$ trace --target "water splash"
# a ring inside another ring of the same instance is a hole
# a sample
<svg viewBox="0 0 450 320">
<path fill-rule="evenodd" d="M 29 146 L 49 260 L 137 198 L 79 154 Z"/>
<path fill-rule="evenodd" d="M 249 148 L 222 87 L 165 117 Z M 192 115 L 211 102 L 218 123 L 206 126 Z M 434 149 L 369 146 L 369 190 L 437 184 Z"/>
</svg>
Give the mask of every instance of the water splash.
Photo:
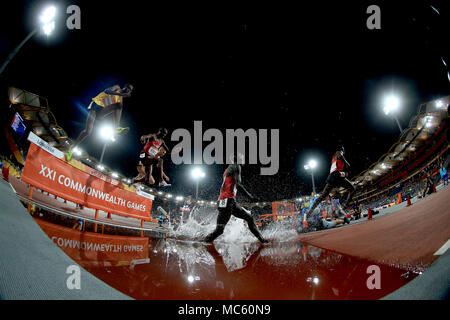
<svg viewBox="0 0 450 320">
<path fill-rule="evenodd" d="M 171 235 L 177 238 L 185 238 L 195 240 L 201 240 L 215 230 L 218 212 L 217 209 L 194 207 L 188 219 L 183 224 L 179 226 L 177 230 L 172 232 Z M 238 243 L 251 243 L 258 242 L 257 238 L 252 234 L 244 220 L 232 216 L 226 226 L 222 235 L 217 238 L 215 242 Z M 289 241 L 295 239 L 297 235 L 295 226 L 291 220 L 286 219 L 279 221 L 273 222 L 261 232 L 264 237 L 273 241 L 282 242 Z"/>
</svg>

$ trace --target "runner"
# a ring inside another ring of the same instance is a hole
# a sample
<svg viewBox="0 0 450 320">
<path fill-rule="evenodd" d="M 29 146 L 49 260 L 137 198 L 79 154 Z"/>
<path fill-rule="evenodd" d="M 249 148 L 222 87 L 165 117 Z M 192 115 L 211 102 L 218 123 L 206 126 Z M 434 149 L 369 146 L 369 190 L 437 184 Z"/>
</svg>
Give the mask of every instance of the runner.
<svg viewBox="0 0 450 320">
<path fill-rule="evenodd" d="M 311 215 L 316 207 L 321 203 L 334 187 L 340 186 L 345 188 L 348 192 L 347 198 L 343 204 L 343 207 L 346 208 L 348 204 L 355 189 L 351 182 L 347 179 L 348 173 L 346 171 L 350 166 L 344 157 L 345 151 L 343 147 L 338 147 L 332 159 L 330 173 L 326 181 L 326 185 L 319 197 L 315 201 L 311 207 L 306 215 L 306 220 Z M 345 216 L 344 220 L 348 219 L 351 217 L 345 212 Z"/>
<path fill-rule="evenodd" d="M 140 153 L 140 157 L 137 168 L 139 174 L 133 179 L 133 183 L 143 182 L 152 185 L 156 182 L 152 175 L 153 165 L 156 165 L 159 173 L 159 180 L 158 187 L 167 187 L 171 185 L 166 182 L 170 180 L 163 171 L 163 161 L 162 157 L 168 152 L 171 152 L 163 140 L 169 131 L 165 128 L 160 128 L 156 134 L 143 135 L 141 138 L 141 142 L 146 144 Z"/>
<path fill-rule="evenodd" d="M 123 105 L 123 97 L 130 97 L 134 87 L 130 84 L 126 84 L 123 89 L 118 85 L 109 88 L 94 97 L 88 107 L 88 116 L 87 116 L 85 129 L 81 132 L 75 142 L 70 147 L 70 148 L 66 154 L 66 160 L 70 161 L 72 157 L 74 149 L 86 138 L 91 135 L 94 128 L 94 125 L 96 118 L 104 118 L 106 115 L 113 114 L 113 118 L 115 134 L 125 134 L 130 129 L 128 128 L 119 127 Z"/>
<path fill-rule="evenodd" d="M 223 183 L 220 190 L 220 194 L 218 200 L 218 213 L 216 229 L 204 239 L 207 242 L 212 242 L 224 232 L 225 227 L 232 215 L 246 221 L 251 232 L 257 237 L 260 242 L 264 243 L 268 242 L 261 235 L 254 221 L 250 211 L 245 209 L 236 203 L 236 194 L 238 189 L 245 193 L 253 202 L 256 199 L 242 186 L 241 171 L 241 165 L 237 162 L 244 163 L 244 159 L 242 155 L 234 155 L 232 158 L 232 163 L 228 166 L 223 175 Z"/>
</svg>

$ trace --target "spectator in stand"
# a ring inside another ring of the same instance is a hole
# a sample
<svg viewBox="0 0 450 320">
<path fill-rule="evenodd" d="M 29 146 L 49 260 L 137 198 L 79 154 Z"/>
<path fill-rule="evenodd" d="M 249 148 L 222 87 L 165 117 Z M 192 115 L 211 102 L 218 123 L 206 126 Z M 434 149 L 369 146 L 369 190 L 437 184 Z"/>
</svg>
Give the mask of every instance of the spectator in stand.
<svg viewBox="0 0 450 320">
<path fill-rule="evenodd" d="M 442 165 L 444 164 L 441 164 L 440 173 L 441 178 L 443 181 L 445 186 L 446 185 L 448 184 L 448 174 L 446 168 Z"/>
</svg>

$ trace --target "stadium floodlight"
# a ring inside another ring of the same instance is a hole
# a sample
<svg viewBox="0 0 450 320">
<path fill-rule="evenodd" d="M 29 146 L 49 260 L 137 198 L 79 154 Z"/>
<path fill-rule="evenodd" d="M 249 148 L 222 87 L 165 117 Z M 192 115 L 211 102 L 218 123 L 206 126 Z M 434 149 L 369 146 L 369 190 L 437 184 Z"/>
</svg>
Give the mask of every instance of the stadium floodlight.
<svg viewBox="0 0 450 320">
<path fill-rule="evenodd" d="M 97 169 L 100 169 L 98 170 L 103 171 L 105 169 L 103 165 L 99 164 L 98 166 L 97 164 Z"/>
<path fill-rule="evenodd" d="M 41 22 L 41 23 L 46 24 L 50 22 L 55 18 L 56 14 L 56 7 L 54 6 L 49 6 L 44 9 L 39 18 Z"/>
<path fill-rule="evenodd" d="M 56 11 L 57 11 L 55 6 L 49 6 L 44 9 L 39 17 L 40 25 L 33 29 L 25 38 L 8 56 L 0 68 L 0 75 L 1 75 L 9 63 L 25 44 L 38 32 L 41 27 L 44 33 L 47 37 L 52 33 L 55 28 L 55 22 L 54 20 L 56 16 Z"/>
<path fill-rule="evenodd" d="M 100 135 L 103 140 L 112 140 L 113 137 L 114 139 L 113 134 L 114 130 L 113 130 L 112 126 L 108 125 L 104 125 L 100 130 Z"/>
<path fill-rule="evenodd" d="M 73 151 L 77 156 L 81 156 L 82 154 L 82 150 L 80 148 L 76 147 L 73 149 Z"/>
<path fill-rule="evenodd" d="M 174 199 L 176 199 L 176 201 L 182 201 L 184 198 L 182 196 L 178 196 Z"/>
<path fill-rule="evenodd" d="M 313 159 L 311 159 L 305 166 L 304 164 L 304 169 L 311 172 L 312 184 L 313 193 L 316 193 L 315 185 L 314 180 L 314 170 L 317 166 L 317 161 Z"/>
<path fill-rule="evenodd" d="M 198 193 L 199 181 L 200 179 L 205 177 L 205 172 L 200 169 L 202 168 L 197 167 L 192 170 L 191 174 L 193 178 L 196 182 L 196 201 L 198 198 Z"/>
<path fill-rule="evenodd" d="M 436 102 L 436 106 L 437 108 L 441 108 L 445 105 L 444 104 L 442 100 L 437 100 Z"/>
<path fill-rule="evenodd" d="M 113 179 L 114 178 L 118 178 L 118 174 L 114 172 L 112 174 Z"/>
<path fill-rule="evenodd" d="M 114 131 L 113 127 L 110 125 L 103 125 L 105 126 L 101 127 L 99 132 L 100 134 L 101 139 L 105 141 L 103 147 L 99 163 L 103 163 L 103 159 L 108 141 L 110 141 L 115 142 Z"/>
<path fill-rule="evenodd" d="M 398 111 L 400 105 L 400 101 L 398 97 L 391 95 L 387 97 L 386 97 L 384 102 L 383 109 L 384 113 L 387 115 L 397 112 L 397 109 Z"/>
<path fill-rule="evenodd" d="M 401 103 L 400 99 L 397 96 L 393 95 L 388 95 L 390 96 L 385 97 L 383 105 L 383 112 L 387 115 L 391 115 L 395 119 L 401 133 L 402 132 L 403 132 L 402 128 L 396 115 L 400 107 Z"/>
<path fill-rule="evenodd" d="M 39 17 L 39 19 L 42 25 L 42 29 L 45 35 L 48 36 L 54 31 L 55 27 L 55 20 L 54 20 L 56 16 L 56 7 L 54 6 L 50 6 L 45 8 Z"/>
<path fill-rule="evenodd" d="M 317 161 L 313 159 L 308 162 L 308 166 L 312 169 L 315 169 L 317 165 Z"/>
<path fill-rule="evenodd" d="M 198 180 L 199 178 L 203 178 L 205 177 L 205 173 L 199 168 L 197 167 L 192 170 L 192 174 L 191 172 L 193 178 Z"/>
</svg>

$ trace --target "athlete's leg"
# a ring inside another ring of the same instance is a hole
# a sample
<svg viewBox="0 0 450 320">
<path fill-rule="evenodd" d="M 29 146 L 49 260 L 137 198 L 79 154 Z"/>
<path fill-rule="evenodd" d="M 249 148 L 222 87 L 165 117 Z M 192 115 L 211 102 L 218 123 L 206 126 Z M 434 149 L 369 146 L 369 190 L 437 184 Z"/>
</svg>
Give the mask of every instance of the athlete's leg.
<svg viewBox="0 0 450 320">
<path fill-rule="evenodd" d="M 138 175 L 133 179 L 135 182 L 139 182 L 144 179 L 145 179 L 146 175 L 146 173 L 145 166 L 141 164 L 140 163 L 137 167 Z"/>
<path fill-rule="evenodd" d="M 226 204 L 228 205 L 224 208 L 220 208 L 218 209 L 219 213 L 218 214 L 216 227 L 214 231 L 208 235 L 205 239 L 206 242 L 212 242 L 224 232 L 225 227 L 229 220 L 231 216 L 231 209 L 229 205 L 229 203 Z M 227 200 L 230 201 L 230 199 Z"/>
<path fill-rule="evenodd" d="M 163 181 L 163 175 L 164 177 L 163 168 L 163 159 L 159 158 L 158 160 L 157 167 L 159 175 L 159 183 L 162 183 Z"/>
<path fill-rule="evenodd" d="M 355 188 L 351 182 L 350 182 L 346 177 L 342 186 L 348 191 L 348 194 L 346 199 L 343 204 L 344 209 L 345 208 L 347 207 L 349 202 L 351 199 L 353 192 L 354 194 Z"/>
<path fill-rule="evenodd" d="M 117 128 L 119 127 L 120 123 L 123 106 L 123 104 L 121 103 L 116 104 L 118 105 L 115 109 L 113 115 L 114 127 Z"/>
<path fill-rule="evenodd" d="M 250 212 L 246 210 L 236 203 L 231 213 L 232 215 L 236 217 L 244 220 L 247 222 L 249 229 L 258 239 L 258 240 L 262 242 L 266 242 L 265 240 L 260 233 L 258 229 Z"/>
<path fill-rule="evenodd" d="M 102 117 L 102 118 L 112 113 L 114 128 L 115 132 L 119 133 L 124 133 L 129 128 L 123 128 L 119 126 L 120 124 L 121 116 L 123 107 L 123 103 L 115 103 L 105 107 L 98 115 L 98 117 Z"/>
<path fill-rule="evenodd" d="M 94 110 L 90 110 L 86 119 L 85 129 L 81 132 L 75 142 L 71 145 L 71 150 L 75 148 L 77 146 L 87 137 L 91 134 L 93 130 L 96 117 L 96 113 Z"/>
<path fill-rule="evenodd" d="M 148 177 L 148 183 L 152 185 L 156 182 L 155 181 L 152 175 L 153 164 L 150 164 L 148 167 L 147 173 Z"/>
<path fill-rule="evenodd" d="M 314 210 L 320 203 L 320 202 L 324 200 L 329 193 L 331 191 L 332 187 L 328 182 L 320 195 L 316 200 L 313 205 L 309 210 L 306 215 L 306 219 L 307 218 L 312 214 Z"/>
</svg>

